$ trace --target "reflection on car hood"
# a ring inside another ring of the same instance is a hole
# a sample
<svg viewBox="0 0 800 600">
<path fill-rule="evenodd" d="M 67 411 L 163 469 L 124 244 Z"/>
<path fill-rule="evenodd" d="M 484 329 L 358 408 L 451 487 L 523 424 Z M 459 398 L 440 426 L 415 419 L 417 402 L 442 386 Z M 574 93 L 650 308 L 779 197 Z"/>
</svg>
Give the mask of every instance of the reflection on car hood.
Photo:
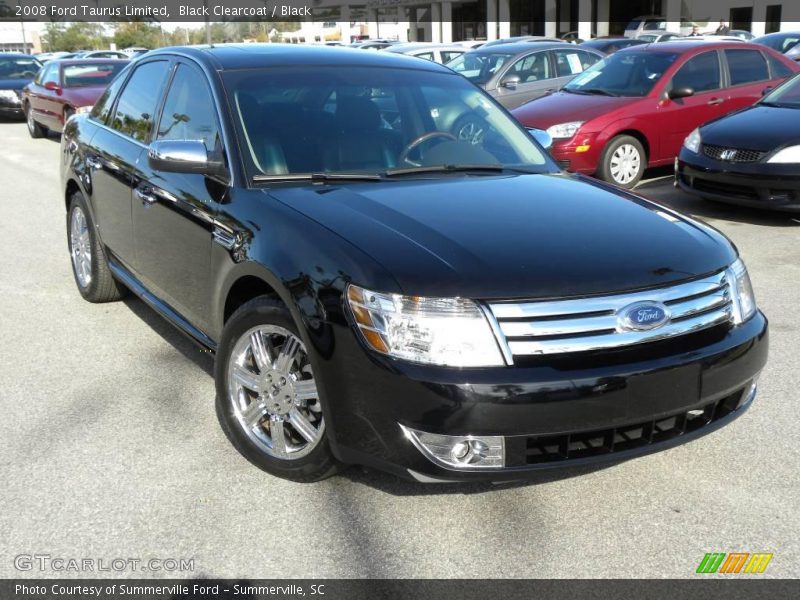
<svg viewBox="0 0 800 600">
<path fill-rule="evenodd" d="M 545 297 L 592 294 L 664 285 L 721 269 L 734 259 L 734 250 L 718 232 L 681 218 L 641 198 L 578 176 L 558 174 L 550 175 L 445 176 L 429 179 L 274 189 L 269 194 L 343 237 L 385 266 L 406 293 L 433 296 L 460 296 L 480 298 Z"/>
<path fill-rule="evenodd" d="M 556 124 L 573 121 L 588 121 L 596 117 L 627 106 L 643 99 L 636 97 L 615 97 L 596 95 L 577 94 L 565 92 L 558 92 L 534 100 L 515 109 L 511 112 L 525 127 L 533 127 L 544 129 Z"/>
<path fill-rule="evenodd" d="M 800 109 L 764 106 L 756 105 L 708 124 L 701 128 L 702 143 L 766 152 L 791 143 L 800 143 Z"/>
<path fill-rule="evenodd" d="M 27 84 L 31 82 L 31 79 L 0 79 L 0 90 L 19 90 L 26 86 Z"/>
</svg>

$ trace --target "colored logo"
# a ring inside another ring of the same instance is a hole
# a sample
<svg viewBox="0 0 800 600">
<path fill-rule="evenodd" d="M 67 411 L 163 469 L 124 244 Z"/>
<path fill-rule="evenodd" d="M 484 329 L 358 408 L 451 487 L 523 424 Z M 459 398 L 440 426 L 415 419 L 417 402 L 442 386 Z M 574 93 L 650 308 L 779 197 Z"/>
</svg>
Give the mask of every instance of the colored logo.
<svg viewBox="0 0 800 600">
<path fill-rule="evenodd" d="M 630 305 L 621 310 L 618 317 L 618 324 L 620 329 L 631 331 L 643 331 L 655 329 L 665 324 L 670 318 L 670 313 L 666 306 L 659 302 L 651 302 L 641 302 Z"/>
<path fill-rule="evenodd" d="M 725 574 L 737 574 L 741 573 L 750 574 L 760 574 L 765 571 L 773 556 L 773 553 L 707 553 L 697 568 L 695 573 L 710 574 L 716 573 Z"/>
</svg>

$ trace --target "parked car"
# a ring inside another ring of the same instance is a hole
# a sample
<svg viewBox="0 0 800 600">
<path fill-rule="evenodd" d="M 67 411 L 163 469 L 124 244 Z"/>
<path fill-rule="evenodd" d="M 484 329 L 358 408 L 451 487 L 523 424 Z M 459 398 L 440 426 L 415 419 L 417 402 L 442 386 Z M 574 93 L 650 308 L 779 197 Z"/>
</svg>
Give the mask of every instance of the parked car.
<svg viewBox="0 0 800 600">
<path fill-rule="evenodd" d="M 128 47 L 121 50 L 122 53 L 126 54 L 129 58 L 133 58 L 144 53 L 149 52 L 149 49 L 144 47 Z"/>
<path fill-rule="evenodd" d="M 42 137 L 49 131 L 60 132 L 66 122 L 73 114 L 90 110 L 112 79 L 130 62 L 117 59 L 78 59 L 53 61 L 45 65 L 32 82 L 26 85 L 22 93 L 22 102 L 30 135 L 34 138 Z"/>
<path fill-rule="evenodd" d="M 447 64 L 448 67 L 480 86 L 507 108 L 513 108 L 558 89 L 568 82 L 577 74 L 599 61 L 603 55 L 597 51 L 578 47 L 560 42 L 552 43 L 543 42 L 534 44 L 527 43 L 507 44 L 496 46 L 485 46 L 467 53 Z"/>
<path fill-rule="evenodd" d="M 638 45 L 647 44 L 643 40 L 632 38 L 608 37 L 603 37 L 585 41 L 580 44 L 580 48 L 587 48 L 595 50 L 604 54 L 611 54 L 623 48 Z"/>
<path fill-rule="evenodd" d="M 71 260 L 78 291 L 90 302 L 114 301 L 131 289 L 215 357 L 217 412 L 230 441 L 254 464 L 278 476 L 309 482 L 332 474 L 340 462 L 365 464 L 424 481 L 521 479 L 538 468 L 622 460 L 688 441 L 730 423 L 751 405 L 767 354 L 767 322 L 755 305 L 746 270 L 733 245 L 716 230 L 635 195 L 559 170 L 534 139 L 484 92 L 442 66 L 382 52 L 338 52 L 309 46 L 288 48 L 266 45 L 243 52 L 236 46 L 158 50 L 134 63 L 111 85 L 92 111 L 69 120 L 61 144 L 61 174 Z M 492 129 L 480 144 L 457 139 L 446 125 L 476 112 Z M 395 98 L 393 128 L 374 98 Z"/>
<path fill-rule="evenodd" d="M 518 36 L 503 38 L 486 42 L 480 47 L 485 48 L 508 44 L 531 43 L 547 42 L 554 43 L 567 43 L 563 40 L 544 36 L 527 35 L 523 36 Z"/>
<path fill-rule="evenodd" d="M 0 117 L 9 118 L 18 118 L 24 116 L 21 97 L 22 93 L 22 88 L 34 78 L 41 67 L 41 63 L 32 56 L 19 53 L 0 53 Z"/>
<path fill-rule="evenodd" d="M 419 42 L 413 42 L 409 43 L 401 43 L 390 46 L 385 49 L 386 52 L 405 54 L 411 56 L 428 60 L 442 64 L 445 64 L 464 54 L 468 50 L 465 47 L 453 44 L 438 44 Z"/>
<path fill-rule="evenodd" d="M 749 31 L 743 30 L 735 29 L 729 31 L 727 35 L 739 38 L 745 41 L 752 41 L 757 37 Z"/>
<path fill-rule="evenodd" d="M 638 38 L 641 34 L 648 33 L 656 33 L 665 31 L 667 26 L 667 21 L 665 17 L 658 15 L 648 15 L 646 16 L 640 16 L 633 19 L 629 22 L 624 31 L 624 37 Z M 685 36 L 689 35 L 697 24 L 685 18 L 681 18 L 679 35 Z"/>
<path fill-rule="evenodd" d="M 753 43 L 761 44 L 783 54 L 789 58 L 796 61 L 800 61 L 800 32 L 781 32 L 768 34 L 754 39 Z"/>
<path fill-rule="evenodd" d="M 700 124 L 750 105 L 760 98 L 764 88 L 775 85 L 800 70 L 800 66 L 768 48 L 740 41 L 726 43 L 694 42 L 683 40 L 628 48 L 609 56 L 574 79 L 560 91 L 517 108 L 513 113 L 525 126 L 547 130 L 554 139 L 552 153 L 564 168 L 598 177 L 624 187 L 633 187 L 641 178 L 646 167 L 671 164 L 678 153 L 685 137 Z"/>
<path fill-rule="evenodd" d="M 800 78 L 796 76 L 769 93 L 755 105 L 704 125 L 694 130 L 686 139 L 680 152 L 676 170 L 676 183 L 685 190 L 707 199 L 754 207 L 796 212 L 800 212 Z"/>
<path fill-rule="evenodd" d="M 58 51 L 54 52 L 46 52 L 33 55 L 39 62 L 43 64 L 51 60 L 56 60 L 61 59 L 67 57 L 71 53 L 62 51 Z"/>
<path fill-rule="evenodd" d="M 581 38 L 578 31 L 570 31 L 559 36 L 559 39 L 566 42 L 575 44 L 579 44 L 585 41 L 585 40 Z"/>
<path fill-rule="evenodd" d="M 683 37 L 679 34 L 668 32 L 659 32 L 657 33 L 648 33 L 640 34 L 636 39 L 642 41 L 646 43 L 661 43 L 674 40 Z"/>
<path fill-rule="evenodd" d="M 378 39 L 370 39 L 366 40 L 360 41 L 349 44 L 350 47 L 366 50 L 382 50 L 391 46 L 400 43 L 396 40 Z"/>
<path fill-rule="evenodd" d="M 122 52 L 107 50 L 100 50 L 96 51 L 88 51 L 76 53 L 69 58 L 78 59 L 114 59 L 127 60 L 131 58 L 129 54 Z"/>
<path fill-rule="evenodd" d="M 486 40 L 461 40 L 463 41 L 454 42 L 455 45 L 465 47 L 469 49 L 475 49 L 480 47 L 486 43 Z"/>
</svg>

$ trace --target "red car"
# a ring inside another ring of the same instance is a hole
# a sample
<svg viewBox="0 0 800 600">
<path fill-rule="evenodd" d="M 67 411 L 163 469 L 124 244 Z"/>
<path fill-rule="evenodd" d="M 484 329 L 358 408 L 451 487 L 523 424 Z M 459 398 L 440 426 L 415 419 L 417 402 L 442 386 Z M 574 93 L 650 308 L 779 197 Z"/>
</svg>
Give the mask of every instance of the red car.
<svg viewBox="0 0 800 600">
<path fill-rule="evenodd" d="M 66 121 L 72 114 L 90 109 L 105 90 L 110 82 L 130 61 L 116 59 L 55 60 L 46 63 L 38 73 L 35 79 L 23 89 L 22 101 L 30 135 L 35 138 L 42 137 L 48 130 L 61 131 Z"/>
<path fill-rule="evenodd" d="M 633 187 L 641 178 L 645 168 L 672 163 L 687 135 L 701 124 L 752 104 L 761 97 L 764 90 L 774 86 L 800 70 L 800 65 L 764 46 L 738 42 L 722 43 L 686 40 L 621 49 L 580 74 L 558 92 L 536 99 L 512 111 L 515 117 L 527 127 L 546 130 L 553 139 L 551 153 L 565 169 L 597 176 L 622 187 Z"/>
</svg>

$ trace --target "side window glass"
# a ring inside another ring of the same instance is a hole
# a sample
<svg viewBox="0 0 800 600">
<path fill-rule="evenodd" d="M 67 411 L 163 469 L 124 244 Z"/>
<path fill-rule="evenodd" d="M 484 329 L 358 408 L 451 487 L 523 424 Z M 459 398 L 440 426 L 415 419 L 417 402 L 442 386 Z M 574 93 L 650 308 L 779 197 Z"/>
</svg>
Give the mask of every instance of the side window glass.
<svg viewBox="0 0 800 600">
<path fill-rule="evenodd" d="M 125 80 L 124 75 L 120 75 L 114 79 L 110 85 L 106 89 L 98 100 L 90 113 L 90 117 L 102 123 L 107 122 L 116 97 Z"/>
<path fill-rule="evenodd" d="M 725 53 L 729 67 L 731 84 L 732 86 L 768 80 L 769 74 L 766 62 L 763 55 L 758 50 L 734 49 L 726 49 Z"/>
<path fill-rule="evenodd" d="M 47 83 L 54 83 L 58 84 L 59 74 L 59 69 L 57 64 L 53 64 L 46 68 L 42 78 L 41 84 L 43 85 Z"/>
<path fill-rule="evenodd" d="M 443 51 L 441 52 L 443 63 L 446 64 L 451 61 L 460 56 L 463 53 L 456 51 Z"/>
<path fill-rule="evenodd" d="M 433 61 L 434 60 L 434 56 L 432 52 L 426 52 L 418 54 L 414 55 L 418 58 L 421 58 L 426 60 Z"/>
<path fill-rule="evenodd" d="M 596 56 L 587 52 L 572 49 L 564 50 L 552 50 L 556 65 L 556 77 L 572 76 L 580 73 L 592 65 L 600 59 Z"/>
<path fill-rule="evenodd" d="M 149 138 L 160 93 L 164 86 L 168 71 L 169 63 L 165 61 L 154 61 L 138 66 L 129 79 L 120 95 L 115 114 L 111 120 L 110 127 L 145 144 Z"/>
<path fill-rule="evenodd" d="M 551 78 L 547 52 L 538 52 L 518 60 L 510 69 L 508 74 L 516 74 L 520 76 L 521 83 L 531 83 L 542 80 Z"/>
<path fill-rule="evenodd" d="M 778 59 L 767 53 L 766 57 L 770 67 L 771 75 L 770 79 L 785 78 L 790 77 L 793 73 L 789 68 Z"/>
<path fill-rule="evenodd" d="M 202 140 L 209 151 L 216 147 L 219 135 L 214 101 L 204 75 L 193 67 L 182 64 L 178 67 L 167 96 L 157 134 L 158 140 Z"/>
<path fill-rule="evenodd" d="M 685 87 L 691 88 L 697 93 L 719 89 L 721 87 L 719 63 L 718 55 L 716 51 L 705 52 L 690 59 L 674 74 L 672 81 L 672 88 Z"/>
</svg>

